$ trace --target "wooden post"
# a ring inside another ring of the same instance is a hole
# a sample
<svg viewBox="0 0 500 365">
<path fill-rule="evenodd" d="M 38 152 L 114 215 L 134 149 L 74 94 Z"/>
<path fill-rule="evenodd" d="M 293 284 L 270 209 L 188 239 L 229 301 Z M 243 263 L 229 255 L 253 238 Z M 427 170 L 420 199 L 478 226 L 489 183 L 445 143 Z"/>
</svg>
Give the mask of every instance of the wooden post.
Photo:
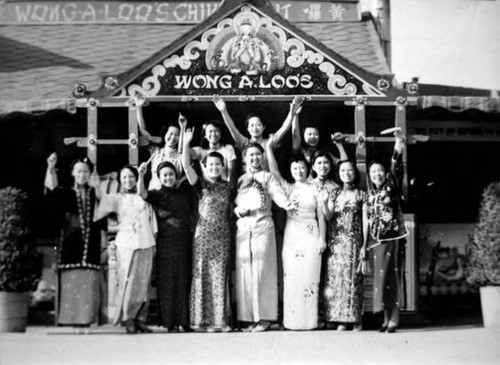
<svg viewBox="0 0 500 365">
<path fill-rule="evenodd" d="M 396 99 L 395 122 L 395 126 L 401 128 L 404 136 L 404 148 L 402 157 L 403 161 L 404 173 L 402 190 L 405 201 L 408 202 L 408 183 L 407 162 L 408 150 L 407 152 L 408 142 L 407 128 L 406 115 L 406 99 L 402 97 Z"/>
<path fill-rule="evenodd" d="M 97 166 L 97 108 L 92 106 L 87 107 L 87 155 L 94 165 Z"/>
<path fill-rule="evenodd" d="M 367 185 L 367 174 L 366 157 L 367 157 L 365 140 L 366 136 L 366 127 L 365 110 L 365 106 L 366 100 L 361 97 L 360 98 L 356 98 L 355 103 L 354 118 L 355 116 L 355 130 L 354 135 L 357 142 L 356 145 L 356 162 L 357 168 L 361 176 L 360 188 L 366 189 Z"/>
<path fill-rule="evenodd" d="M 139 162 L 139 148 L 138 150 L 139 142 L 138 135 L 139 131 L 138 130 L 138 126 L 136 110 L 136 105 L 129 105 L 128 112 L 128 124 L 129 140 L 128 142 L 129 146 L 128 148 L 129 164 L 133 166 L 137 166 Z"/>
</svg>

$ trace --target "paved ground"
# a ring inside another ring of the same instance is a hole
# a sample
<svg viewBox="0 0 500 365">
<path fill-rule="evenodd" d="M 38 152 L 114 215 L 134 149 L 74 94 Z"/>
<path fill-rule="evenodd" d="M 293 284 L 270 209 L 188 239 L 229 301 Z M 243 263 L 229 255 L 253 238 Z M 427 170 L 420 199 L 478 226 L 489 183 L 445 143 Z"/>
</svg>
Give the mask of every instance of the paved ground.
<svg viewBox="0 0 500 365">
<path fill-rule="evenodd" d="M 0 365 L 23 364 L 175 364 L 183 363 L 246 364 L 377 364 L 500 364 L 500 331 L 489 330 L 476 325 L 458 326 L 454 325 L 400 330 L 397 334 L 381 334 L 373 330 L 360 332 L 312 331 L 305 332 L 277 331 L 255 334 L 238 332 L 225 334 L 185 333 L 168 334 L 156 327 L 154 334 L 126 335 L 122 329 L 107 326 L 96 329 L 89 335 L 73 335 L 69 329 L 41 326 L 28 328 L 25 334 L 0 334 Z"/>
</svg>

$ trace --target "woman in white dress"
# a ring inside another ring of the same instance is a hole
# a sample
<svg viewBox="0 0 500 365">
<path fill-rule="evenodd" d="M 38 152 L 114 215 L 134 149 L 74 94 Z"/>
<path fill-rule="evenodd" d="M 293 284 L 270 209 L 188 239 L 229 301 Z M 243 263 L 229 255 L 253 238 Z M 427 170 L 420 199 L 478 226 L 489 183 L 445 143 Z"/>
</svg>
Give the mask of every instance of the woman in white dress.
<svg viewBox="0 0 500 365">
<path fill-rule="evenodd" d="M 316 189 L 314 185 L 308 182 L 307 178 L 309 173 L 307 162 L 304 157 L 300 155 L 292 159 L 290 168 L 294 183 L 290 183 L 283 179 L 280 173 L 273 152 L 272 144 L 268 143 L 266 147 L 270 170 L 278 179 L 292 204 L 293 209 L 289 209 L 287 213 L 287 222 L 285 228 L 282 256 L 284 277 L 284 308 L 283 312 L 284 316 L 283 323 L 285 328 L 295 330 L 307 330 L 316 328 L 318 324 L 318 297 L 321 268 L 321 255 L 326 246 L 325 239 L 326 225 Z"/>
<path fill-rule="evenodd" d="M 128 333 L 145 332 L 152 332 L 146 325 L 149 300 L 148 294 L 150 283 L 153 262 L 157 224 L 155 215 L 151 205 L 144 201 L 137 193 L 138 172 L 133 166 L 124 166 L 120 172 L 121 193 L 115 194 L 108 194 L 103 196 L 99 207 L 98 216 L 103 217 L 113 212 L 117 214 L 118 224 L 118 231 L 114 243 L 109 246 L 110 264 L 116 262 L 117 291 L 114 318 L 114 325 L 124 324 Z"/>
</svg>

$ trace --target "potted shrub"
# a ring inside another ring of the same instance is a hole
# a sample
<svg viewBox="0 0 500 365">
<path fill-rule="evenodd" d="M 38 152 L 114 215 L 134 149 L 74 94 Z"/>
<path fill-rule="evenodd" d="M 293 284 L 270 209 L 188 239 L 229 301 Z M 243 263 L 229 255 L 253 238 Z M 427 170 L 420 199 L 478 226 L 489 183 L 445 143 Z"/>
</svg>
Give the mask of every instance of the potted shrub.
<svg viewBox="0 0 500 365">
<path fill-rule="evenodd" d="M 29 303 L 29 291 L 35 288 L 41 276 L 41 256 L 35 251 L 33 238 L 30 231 L 27 208 L 27 194 L 19 189 L 11 187 L 0 189 L 0 332 L 24 332 L 26 328 Z"/>
<path fill-rule="evenodd" d="M 467 273 L 467 280 L 469 284 L 480 287 L 481 304 L 484 323 L 485 327 L 493 327 L 500 328 L 500 182 L 494 182 L 484 190 L 480 207 L 479 218 L 475 228 L 473 237 L 468 254 Z"/>
</svg>

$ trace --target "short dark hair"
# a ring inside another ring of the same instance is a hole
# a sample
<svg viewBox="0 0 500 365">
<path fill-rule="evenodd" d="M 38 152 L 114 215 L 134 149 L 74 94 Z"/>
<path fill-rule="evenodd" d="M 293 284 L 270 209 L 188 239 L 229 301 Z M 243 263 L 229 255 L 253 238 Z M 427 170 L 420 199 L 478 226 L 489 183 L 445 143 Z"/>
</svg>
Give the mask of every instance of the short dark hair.
<svg viewBox="0 0 500 365">
<path fill-rule="evenodd" d="M 119 172 L 119 180 L 121 177 L 121 173 L 125 170 L 129 170 L 133 174 L 137 181 L 139 177 L 139 175 L 137 170 L 134 166 L 130 165 L 126 165 L 122 167 Z"/>
<path fill-rule="evenodd" d="M 259 149 L 262 154 L 264 154 L 265 150 L 264 149 L 258 142 L 253 142 L 253 141 L 246 144 L 243 149 L 243 156 L 246 156 L 247 150 L 254 147 Z"/>
<path fill-rule="evenodd" d="M 247 115 L 245 121 L 245 126 L 247 130 L 249 125 L 249 120 L 254 117 L 259 119 L 260 121 L 264 126 L 265 128 L 265 125 L 261 118 L 257 115 L 252 113 L 248 114 Z"/>
<path fill-rule="evenodd" d="M 76 164 L 81 163 L 83 163 L 87 165 L 90 171 L 90 173 L 92 173 L 94 169 L 94 165 L 92 162 L 88 157 L 83 157 L 85 158 L 78 158 L 73 161 L 71 165 L 71 170 L 72 172 Z"/>
<path fill-rule="evenodd" d="M 176 180 L 178 177 L 178 172 L 175 166 L 169 161 L 165 161 L 161 163 L 160 163 L 157 168 L 156 173 L 159 179 L 160 175 L 160 171 L 164 168 L 171 168 L 174 172 L 176 176 Z"/>
<path fill-rule="evenodd" d="M 317 159 L 321 157 L 324 157 L 329 161 L 330 165 L 330 170 L 329 177 L 331 176 L 335 165 L 333 160 L 330 154 L 326 151 L 322 150 L 319 150 L 314 153 L 312 158 L 311 161 L 311 168 L 313 167 Z M 313 169 L 311 173 L 314 178 L 316 178 L 317 174 Z"/>
<path fill-rule="evenodd" d="M 223 166 L 224 166 L 224 158 L 222 154 L 216 151 L 211 151 L 203 158 L 202 162 L 203 166 L 207 167 L 206 166 L 206 162 L 209 157 L 212 157 L 219 158 Z"/>
<path fill-rule="evenodd" d="M 302 162 L 305 164 L 307 171 L 307 175 L 308 175 L 310 171 L 310 167 L 309 163 L 303 154 L 299 153 L 295 153 L 297 154 L 293 154 L 290 160 L 290 167 L 292 163 L 297 163 Z"/>
<path fill-rule="evenodd" d="M 342 165 L 346 163 L 350 163 L 352 166 L 354 170 L 355 174 L 353 181 L 353 185 L 357 187 L 359 185 L 361 178 L 361 176 L 356 164 L 353 160 L 348 159 L 346 160 L 341 160 L 337 163 L 336 168 L 336 173 L 338 180 L 339 183 L 343 185 L 343 183 L 340 178 L 339 172 Z"/>
<path fill-rule="evenodd" d="M 207 122 L 203 124 L 202 129 L 201 140 L 200 144 L 202 148 L 208 149 L 209 146 L 205 137 L 206 128 L 211 125 L 218 129 L 221 132 L 220 141 L 222 141 L 223 125 L 220 121 L 215 119 L 212 119 Z"/>
</svg>

